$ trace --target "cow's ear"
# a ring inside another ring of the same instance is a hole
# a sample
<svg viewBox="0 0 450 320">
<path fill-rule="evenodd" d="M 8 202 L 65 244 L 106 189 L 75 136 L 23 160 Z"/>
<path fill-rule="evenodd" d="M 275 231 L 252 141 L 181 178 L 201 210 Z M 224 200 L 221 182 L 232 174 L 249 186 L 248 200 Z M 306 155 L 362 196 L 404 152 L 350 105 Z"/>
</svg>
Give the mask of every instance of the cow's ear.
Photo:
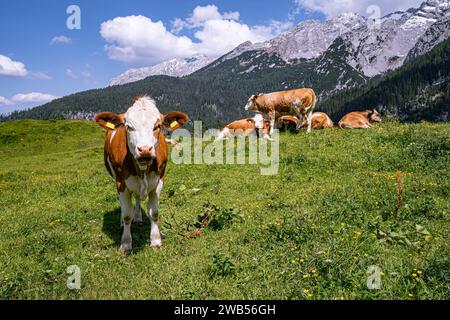
<svg viewBox="0 0 450 320">
<path fill-rule="evenodd" d="M 173 131 L 179 128 L 185 124 L 189 119 L 189 118 L 185 113 L 179 112 L 172 112 L 162 116 L 162 122 L 164 127 L 169 131 Z"/>
<path fill-rule="evenodd" d="M 94 121 L 100 126 L 107 130 L 114 130 L 116 127 L 125 123 L 125 119 L 124 114 L 122 114 L 118 115 L 110 112 L 102 112 L 104 113 L 100 113 L 95 116 Z"/>
</svg>

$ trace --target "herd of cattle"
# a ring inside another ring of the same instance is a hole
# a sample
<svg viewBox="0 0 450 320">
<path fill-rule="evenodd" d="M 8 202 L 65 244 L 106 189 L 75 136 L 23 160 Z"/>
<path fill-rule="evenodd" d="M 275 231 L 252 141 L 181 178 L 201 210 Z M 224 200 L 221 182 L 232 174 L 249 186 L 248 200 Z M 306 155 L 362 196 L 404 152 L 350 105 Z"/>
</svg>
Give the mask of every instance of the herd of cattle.
<svg viewBox="0 0 450 320">
<path fill-rule="evenodd" d="M 104 160 L 106 168 L 115 181 L 121 208 L 121 223 L 123 230 L 121 242 L 121 251 L 126 252 L 132 250 L 131 224 L 142 222 L 141 202 L 149 197 L 148 210 L 151 224 L 150 239 L 151 247 L 160 248 L 162 244 L 158 223 L 159 211 L 159 198 L 163 187 L 165 170 L 168 159 L 168 148 L 164 130 L 171 132 L 183 126 L 189 119 L 187 115 L 181 112 L 171 112 L 165 115 L 160 113 L 153 99 L 146 97 L 138 97 L 124 115 L 105 112 L 96 115 L 94 121 L 106 131 L 106 137 L 104 147 Z M 269 139 L 276 125 L 276 118 L 280 129 L 291 129 L 297 131 L 303 127 L 307 127 L 307 132 L 311 132 L 312 128 L 316 129 L 329 128 L 333 127 L 333 121 L 324 113 L 319 112 L 314 113 L 317 99 L 313 89 L 298 89 L 267 94 L 254 95 L 248 100 L 245 110 L 257 112 L 256 117 L 237 121 L 228 125 L 220 133 L 217 139 L 224 139 L 238 134 L 247 135 L 263 133 L 265 139 Z M 339 124 L 340 128 L 371 128 L 370 122 L 381 122 L 381 116 L 375 109 L 361 112 L 353 112 L 343 117 Z M 132 197 L 136 199 L 133 207 Z"/>
<path fill-rule="evenodd" d="M 226 126 L 218 135 L 218 140 L 234 136 L 247 135 L 259 135 L 262 130 L 264 138 L 269 139 L 275 127 L 282 131 L 290 131 L 297 132 L 302 128 L 307 128 L 307 132 L 310 133 L 312 129 L 320 129 L 333 128 L 334 124 L 327 114 L 320 112 L 314 112 L 317 100 L 315 93 L 312 89 L 297 89 L 266 94 L 254 95 L 249 99 L 245 110 L 257 112 L 255 117 L 235 121 Z M 372 127 L 371 122 L 381 122 L 381 117 L 376 109 L 357 112 L 352 112 L 344 116 L 338 123 L 339 127 L 345 129 L 364 129 Z"/>
</svg>

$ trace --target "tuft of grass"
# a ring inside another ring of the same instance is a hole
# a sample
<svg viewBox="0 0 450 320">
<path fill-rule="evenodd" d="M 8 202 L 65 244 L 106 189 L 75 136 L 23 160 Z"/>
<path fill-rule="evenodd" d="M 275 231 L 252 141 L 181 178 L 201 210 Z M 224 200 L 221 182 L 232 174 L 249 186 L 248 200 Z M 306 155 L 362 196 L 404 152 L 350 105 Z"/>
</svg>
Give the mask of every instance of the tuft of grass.
<svg viewBox="0 0 450 320">
<path fill-rule="evenodd" d="M 212 263 L 211 264 L 209 268 L 208 273 L 209 277 L 212 279 L 216 277 L 225 277 L 233 275 L 235 271 L 235 265 L 232 261 L 230 257 L 219 251 L 215 251 L 211 256 Z"/>
</svg>

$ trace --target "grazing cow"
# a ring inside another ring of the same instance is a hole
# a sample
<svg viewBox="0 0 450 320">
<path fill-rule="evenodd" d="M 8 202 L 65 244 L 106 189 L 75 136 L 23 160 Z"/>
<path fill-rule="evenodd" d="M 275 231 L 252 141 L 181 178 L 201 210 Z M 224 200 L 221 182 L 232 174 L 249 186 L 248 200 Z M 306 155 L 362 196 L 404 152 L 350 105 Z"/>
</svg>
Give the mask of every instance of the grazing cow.
<svg viewBox="0 0 450 320">
<path fill-rule="evenodd" d="M 339 127 L 344 129 L 361 129 L 372 128 L 371 122 L 382 122 L 381 116 L 376 109 L 372 110 L 368 110 L 360 112 L 352 112 L 344 116 L 339 122 Z"/>
<path fill-rule="evenodd" d="M 152 99 L 148 97 L 139 97 L 125 114 L 118 115 L 110 112 L 99 113 L 95 117 L 95 122 L 106 130 L 106 138 L 104 148 L 104 159 L 106 168 L 111 176 L 115 179 L 118 194 L 121 206 L 121 223 L 124 227 L 121 243 L 121 251 L 128 251 L 132 249 L 131 225 L 132 221 L 142 221 L 140 203 L 149 197 L 148 209 L 151 222 L 150 243 L 152 247 L 159 248 L 162 244 L 161 238 L 158 226 L 159 207 L 159 199 L 163 184 L 163 179 L 168 158 L 168 148 L 162 128 L 172 131 L 182 126 L 189 119 L 186 114 L 179 112 L 174 112 L 164 115 L 160 113 Z M 132 195 L 135 195 L 136 203 L 134 210 L 132 204 Z"/>
<path fill-rule="evenodd" d="M 270 139 L 269 134 L 269 130 L 270 122 L 263 119 L 262 115 L 258 114 L 253 118 L 249 118 L 235 121 L 227 125 L 218 135 L 216 141 L 239 136 L 259 136 L 262 131 L 263 134 L 263 139 Z"/>
<path fill-rule="evenodd" d="M 312 129 L 318 129 L 333 128 L 334 125 L 332 120 L 325 113 L 321 112 L 315 112 L 312 116 Z M 278 127 L 282 130 L 286 130 L 295 131 L 299 123 L 299 119 L 295 117 L 291 116 L 283 116 L 278 119 Z M 309 124 L 305 121 L 301 124 L 300 128 L 304 128 Z"/>
<path fill-rule="evenodd" d="M 298 116 L 299 119 L 307 119 L 308 127 L 307 133 L 311 133 L 311 126 L 312 114 L 317 102 L 317 98 L 313 89 L 305 88 L 307 89 L 298 89 L 251 96 L 245 108 L 248 111 L 254 111 L 262 113 L 267 118 L 270 120 L 270 134 L 272 134 L 275 126 L 275 119 L 280 116 L 287 115 L 291 115 Z M 301 122 L 299 122 L 296 129 L 299 129 Z"/>
</svg>

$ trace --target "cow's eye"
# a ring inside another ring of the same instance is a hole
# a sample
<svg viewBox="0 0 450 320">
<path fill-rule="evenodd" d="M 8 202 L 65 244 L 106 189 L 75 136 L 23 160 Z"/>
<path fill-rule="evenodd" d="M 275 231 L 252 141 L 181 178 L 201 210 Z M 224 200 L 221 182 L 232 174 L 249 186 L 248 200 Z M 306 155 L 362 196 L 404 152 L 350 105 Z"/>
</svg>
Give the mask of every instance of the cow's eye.
<svg viewBox="0 0 450 320">
<path fill-rule="evenodd" d="M 156 131 L 160 129 L 161 125 L 156 125 L 153 129 L 153 131 Z"/>
<path fill-rule="evenodd" d="M 132 127 L 128 125 L 126 125 L 126 129 L 131 132 L 135 131 L 136 130 Z"/>
</svg>

